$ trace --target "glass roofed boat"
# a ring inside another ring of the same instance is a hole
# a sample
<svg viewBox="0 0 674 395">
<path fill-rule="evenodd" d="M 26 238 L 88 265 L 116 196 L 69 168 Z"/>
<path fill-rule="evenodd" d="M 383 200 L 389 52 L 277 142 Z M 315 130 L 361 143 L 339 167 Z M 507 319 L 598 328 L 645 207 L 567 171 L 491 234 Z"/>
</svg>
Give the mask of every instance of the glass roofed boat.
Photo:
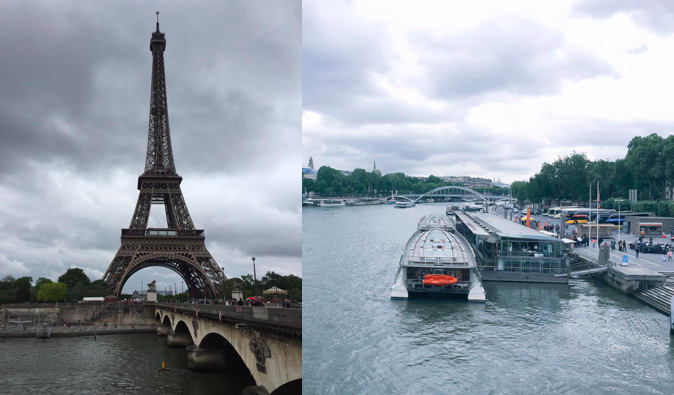
<svg viewBox="0 0 674 395">
<path fill-rule="evenodd" d="M 395 277 L 391 293 L 391 299 L 405 299 L 410 296 L 421 295 L 436 295 L 449 294 L 466 295 L 469 302 L 485 302 L 485 294 L 472 247 L 462 235 L 454 231 L 454 223 L 446 215 L 436 214 L 425 215 L 419 222 L 417 231 L 411 236 L 406 245 L 400 260 L 400 265 Z"/>
</svg>

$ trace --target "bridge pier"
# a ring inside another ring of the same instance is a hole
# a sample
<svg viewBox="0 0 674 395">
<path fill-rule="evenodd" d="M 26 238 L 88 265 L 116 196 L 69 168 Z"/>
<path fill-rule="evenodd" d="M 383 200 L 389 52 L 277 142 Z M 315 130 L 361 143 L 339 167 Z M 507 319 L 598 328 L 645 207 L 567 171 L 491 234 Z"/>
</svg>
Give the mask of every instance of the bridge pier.
<svg viewBox="0 0 674 395">
<path fill-rule="evenodd" d="M 157 329 L 157 335 L 160 336 L 166 336 L 171 332 L 171 328 L 166 326 L 158 326 Z"/>
<path fill-rule="evenodd" d="M 167 336 L 167 347 L 186 347 L 194 344 L 190 333 L 183 333 L 169 332 Z"/>
<path fill-rule="evenodd" d="M 200 348 L 195 345 L 190 345 L 186 348 L 188 357 L 188 370 L 195 371 L 205 371 L 222 370 L 228 367 L 225 357 L 224 350 L 218 349 L 210 349 Z"/>
</svg>

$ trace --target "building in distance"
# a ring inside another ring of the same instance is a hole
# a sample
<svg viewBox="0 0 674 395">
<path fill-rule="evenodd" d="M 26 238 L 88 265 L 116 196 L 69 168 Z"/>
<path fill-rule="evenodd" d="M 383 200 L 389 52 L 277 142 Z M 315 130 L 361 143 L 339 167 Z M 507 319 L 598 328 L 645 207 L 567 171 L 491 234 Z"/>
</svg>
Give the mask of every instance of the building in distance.
<svg viewBox="0 0 674 395">
<path fill-rule="evenodd" d="M 489 179 L 476 177 L 464 176 L 443 176 L 439 178 L 446 182 L 449 182 L 455 185 L 460 185 L 465 186 L 471 188 L 492 188 L 493 182 Z"/>
</svg>

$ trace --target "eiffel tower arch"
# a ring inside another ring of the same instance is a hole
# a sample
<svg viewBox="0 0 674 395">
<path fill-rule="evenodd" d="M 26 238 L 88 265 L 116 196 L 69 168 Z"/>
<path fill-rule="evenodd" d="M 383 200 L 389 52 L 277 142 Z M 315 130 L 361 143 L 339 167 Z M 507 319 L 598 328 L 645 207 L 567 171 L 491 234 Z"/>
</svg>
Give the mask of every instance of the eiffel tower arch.
<svg viewBox="0 0 674 395">
<path fill-rule="evenodd" d="M 163 54 L 166 46 L 165 34 L 159 31 L 159 24 L 157 20 L 156 30 L 152 35 L 150 46 L 153 58 L 150 109 L 147 152 L 144 172 L 138 179 L 139 196 L 129 227 L 121 230 L 121 245 L 103 277 L 113 295 L 119 296 L 127 280 L 135 273 L 148 267 L 157 266 L 171 269 L 183 278 L 192 297 L 213 299 L 218 297 L 216 286 L 227 278 L 205 246 L 204 230 L 195 228 L 180 188 L 182 177 L 177 174 L 171 145 Z M 147 228 L 151 205 L 164 205 L 167 221 L 167 228 Z"/>
</svg>

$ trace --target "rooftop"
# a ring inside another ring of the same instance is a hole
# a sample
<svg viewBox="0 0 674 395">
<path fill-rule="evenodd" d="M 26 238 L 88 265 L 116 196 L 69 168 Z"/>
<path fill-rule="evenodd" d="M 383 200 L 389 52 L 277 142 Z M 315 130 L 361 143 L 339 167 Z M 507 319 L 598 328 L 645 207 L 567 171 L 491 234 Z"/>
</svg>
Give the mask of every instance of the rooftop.
<svg viewBox="0 0 674 395">
<path fill-rule="evenodd" d="M 513 238 L 530 239 L 554 242 L 560 242 L 560 240 L 549 236 L 538 231 L 516 223 L 497 215 L 484 213 L 457 213 L 459 217 L 472 231 L 478 227 L 482 229 L 474 234 L 484 235 L 492 233 L 501 238 Z"/>
</svg>

